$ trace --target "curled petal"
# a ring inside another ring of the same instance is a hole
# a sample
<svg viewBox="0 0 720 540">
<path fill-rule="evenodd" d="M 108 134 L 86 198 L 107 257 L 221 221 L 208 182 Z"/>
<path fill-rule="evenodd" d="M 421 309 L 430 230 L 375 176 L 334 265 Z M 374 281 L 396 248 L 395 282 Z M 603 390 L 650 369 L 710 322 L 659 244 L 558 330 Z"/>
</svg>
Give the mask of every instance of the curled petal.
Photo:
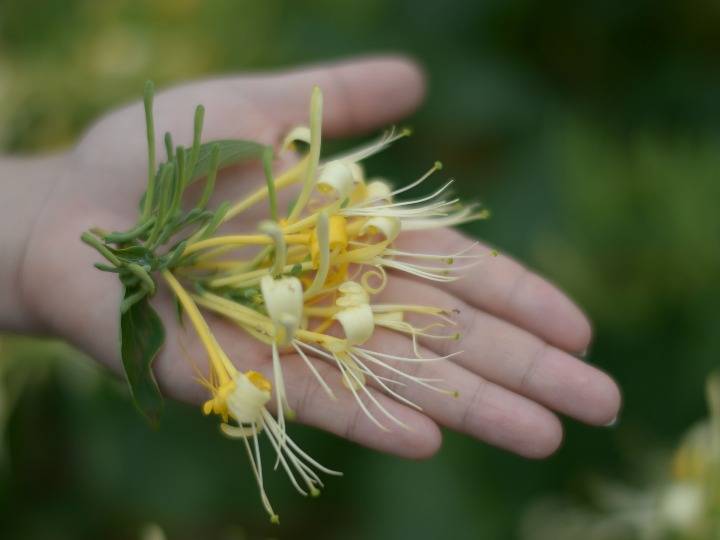
<svg viewBox="0 0 720 540">
<path fill-rule="evenodd" d="M 386 241 L 391 242 L 395 240 L 399 234 L 401 229 L 401 223 L 399 219 L 394 217 L 372 217 L 364 224 L 361 230 L 362 235 L 368 234 L 369 235 L 380 234 Z"/>
<path fill-rule="evenodd" d="M 309 144 L 311 139 L 311 133 L 309 127 L 303 125 L 295 127 L 290 130 L 284 139 L 281 148 L 282 151 L 295 150 L 297 141 L 298 142 Z"/>
<path fill-rule="evenodd" d="M 392 187 L 386 182 L 377 178 L 366 185 L 366 200 L 371 201 L 381 201 L 392 202 Z"/>
<path fill-rule="evenodd" d="M 324 166 L 321 172 L 316 185 L 319 191 L 326 194 L 331 194 L 335 196 L 339 199 L 344 199 L 350 195 L 354 186 L 354 178 L 353 171 L 349 164 L 342 161 L 336 160 L 328 163 Z"/>
<path fill-rule="evenodd" d="M 372 336 L 375 326 L 373 314 L 372 310 L 368 304 L 364 304 L 344 309 L 335 314 L 334 318 L 339 321 L 344 331 L 348 344 L 353 345 L 359 345 L 365 342 Z"/>
<path fill-rule="evenodd" d="M 336 305 L 340 307 L 352 307 L 370 303 L 369 302 L 369 296 L 364 287 L 356 282 L 352 281 L 348 281 L 341 284 L 338 288 L 340 295 L 336 301 Z"/>
</svg>

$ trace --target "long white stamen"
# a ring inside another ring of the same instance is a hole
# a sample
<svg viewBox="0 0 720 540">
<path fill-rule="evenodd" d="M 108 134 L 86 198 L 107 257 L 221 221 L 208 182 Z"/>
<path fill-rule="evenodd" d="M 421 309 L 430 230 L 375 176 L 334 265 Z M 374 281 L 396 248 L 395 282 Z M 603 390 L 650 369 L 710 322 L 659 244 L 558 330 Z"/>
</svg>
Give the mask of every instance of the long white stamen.
<svg viewBox="0 0 720 540">
<path fill-rule="evenodd" d="M 315 484 L 322 486 L 322 482 L 314 471 L 301 461 L 297 457 L 288 446 L 281 447 L 285 453 L 286 459 L 284 458 L 283 466 L 290 477 L 295 478 L 290 471 L 288 460 L 295 470 L 301 477 L 313 496 L 316 496 L 320 493 Z M 272 422 L 272 418 L 267 412 L 268 420 L 268 432 L 272 432 L 271 441 L 274 439 L 279 440 L 283 434 L 278 432 L 278 427 Z M 295 486 L 303 495 L 307 495 L 305 491 L 301 489 L 296 482 Z"/>
<path fill-rule="evenodd" d="M 369 206 L 366 201 L 363 201 L 362 207 L 357 210 L 372 209 L 381 209 L 394 208 L 406 206 L 418 205 L 424 202 L 435 199 L 441 195 L 445 191 L 455 182 L 451 179 L 439 189 L 428 195 L 415 199 Z M 355 206 L 351 207 L 355 209 Z"/>
<path fill-rule="evenodd" d="M 452 214 L 442 217 L 429 218 L 425 219 L 420 218 L 403 220 L 402 226 L 402 230 L 406 231 L 425 230 L 430 229 L 450 227 L 480 219 L 486 219 L 489 214 L 487 211 L 474 212 L 475 207 L 469 206 L 462 209 Z"/>
<path fill-rule="evenodd" d="M 406 207 L 399 203 L 377 207 L 357 208 L 351 207 L 340 212 L 347 216 L 366 216 L 397 217 L 409 219 L 434 218 L 437 219 L 448 217 L 452 208 L 457 206 L 459 199 L 453 199 L 451 200 L 441 200 L 420 206 L 410 207 Z"/>
<path fill-rule="evenodd" d="M 422 378 L 410 375 L 386 363 L 379 359 L 374 357 L 366 351 L 357 350 L 357 354 L 358 354 L 367 360 L 378 365 L 383 368 L 395 373 L 412 381 L 422 386 L 437 392 L 447 394 L 453 394 L 454 392 L 431 385 L 428 381 L 437 382 L 441 382 L 443 380 Z"/>
<path fill-rule="evenodd" d="M 431 169 L 424 174 L 420 178 L 404 187 L 396 189 L 390 193 L 391 198 L 397 195 L 412 189 L 421 184 L 435 172 L 441 169 L 443 165 L 439 162 L 436 162 Z M 365 206 L 370 205 L 378 201 L 383 200 L 382 196 L 377 198 L 367 200 L 357 206 Z"/>
<path fill-rule="evenodd" d="M 269 427 L 273 424 L 267 422 L 267 428 L 265 431 L 267 437 L 277 454 L 278 458 L 278 463 L 282 465 L 292 484 L 301 495 L 306 496 L 308 495 L 300 486 L 285 458 L 283 452 L 283 448 L 280 442 L 275 439 L 277 433 Z M 280 428 L 281 432 L 283 432 L 281 426 Z M 275 469 L 277 469 L 277 465 L 276 463 Z"/>
<path fill-rule="evenodd" d="M 285 390 L 284 380 L 278 352 L 277 346 L 274 342 L 272 346 L 273 368 L 273 373 L 277 407 L 278 423 L 281 429 L 283 435 L 280 440 L 281 449 L 285 442 L 285 412 L 290 416 L 294 414 L 287 401 Z M 278 461 L 276 461 L 274 468 L 277 469 L 280 456 L 278 453 Z"/>
<path fill-rule="evenodd" d="M 287 445 L 295 452 L 312 466 L 322 472 L 326 474 L 338 476 L 342 476 L 344 473 L 337 471 L 327 468 L 315 460 L 305 452 L 294 442 L 292 438 L 287 437 Z M 272 418 L 266 410 L 265 413 Z"/>
<path fill-rule="evenodd" d="M 467 252 L 479 245 L 479 242 L 473 242 L 467 247 L 457 252 L 449 254 L 435 254 L 405 251 L 392 248 L 388 248 L 385 250 L 385 254 L 393 256 L 399 256 L 413 258 L 436 259 L 444 260 L 478 258 L 481 255 L 467 255 Z"/>
<path fill-rule="evenodd" d="M 385 416 L 398 425 L 403 428 L 410 430 L 409 426 L 398 419 L 394 416 L 377 400 L 366 386 L 366 385 L 362 383 L 355 373 L 350 368 L 348 370 L 350 374 L 359 384 L 361 389 L 367 396 Z"/>
<path fill-rule="evenodd" d="M 350 389 L 356 401 L 360 407 L 369 419 L 379 428 L 384 431 L 390 431 L 383 424 L 378 421 L 375 417 L 367 408 L 357 393 L 345 370 L 348 368 L 344 367 L 342 361 L 336 357 L 335 359 L 338 367 L 344 377 L 348 383 L 346 386 Z"/>
<path fill-rule="evenodd" d="M 270 516 L 273 523 L 279 523 L 279 516 L 274 512 L 264 488 L 261 471 L 256 463 L 246 437 L 242 437 L 246 449 L 253 473 L 261 495 L 261 500 L 264 507 Z M 258 464 L 260 464 L 259 454 L 257 454 Z"/>
<path fill-rule="evenodd" d="M 316 354 L 325 358 L 332 362 L 334 366 L 336 361 L 335 357 L 328 353 L 310 345 L 306 343 L 297 341 L 298 344 L 310 349 Z M 406 384 L 402 382 L 375 374 L 373 374 L 377 377 L 385 381 L 402 386 L 406 386 Z"/>
<path fill-rule="evenodd" d="M 307 366 L 313 374 L 318 382 L 329 396 L 334 400 L 337 400 L 337 398 L 331 388 L 330 388 L 301 348 L 298 345 L 298 341 L 294 340 L 292 344 L 294 348 L 299 355 L 304 361 Z"/>
<path fill-rule="evenodd" d="M 423 411 L 421 407 L 390 388 L 382 381 L 386 381 L 404 386 L 406 386 L 404 383 L 383 377 L 376 374 L 361 361 L 357 356 L 353 356 L 353 358 L 358 365 L 386 392 L 393 397 L 402 402 L 420 411 Z"/>
<path fill-rule="evenodd" d="M 410 130 L 405 129 L 398 131 L 393 127 L 382 135 L 378 140 L 367 145 L 346 153 L 328 159 L 325 163 L 328 163 L 332 161 L 341 160 L 349 162 L 359 162 L 383 150 L 392 143 L 400 139 L 410 135 Z"/>
<path fill-rule="evenodd" d="M 433 281 L 442 282 L 451 282 L 460 279 L 460 276 L 449 275 L 448 269 L 442 269 L 442 273 L 435 273 L 420 269 L 415 265 L 391 259 L 377 258 L 374 263 L 392 268 Z"/>
<path fill-rule="evenodd" d="M 354 350 L 392 360 L 413 363 L 437 362 L 450 359 L 463 353 L 465 351 L 455 351 L 446 355 L 427 358 L 411 358 L 374 351 L 357 347 Z"/>
</svg>

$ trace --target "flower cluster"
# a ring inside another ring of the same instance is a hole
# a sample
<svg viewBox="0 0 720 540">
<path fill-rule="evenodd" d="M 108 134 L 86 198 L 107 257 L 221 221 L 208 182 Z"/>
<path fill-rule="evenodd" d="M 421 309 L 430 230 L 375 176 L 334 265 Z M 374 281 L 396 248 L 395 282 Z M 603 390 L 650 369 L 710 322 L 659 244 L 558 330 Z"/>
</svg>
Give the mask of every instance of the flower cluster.
<svg viewBox="0 0 720 540">
<path fill-rule="evenodd" d="M 285 421 L 295 416 L 286 396 L 282 356 L 288 353 L 300 358 L 331 399 L 340 391 L 349 391 L 366 416 L 383 431 L 391 424 L 406 428 L 368 389 L 369 385 L 416 409 L 421 408 L 398 392 L 400 388 L 413 383 L 452 397 L 455 392 L 442 386 L 442 381 L 419 377 L 402 368 L 407 363 L 443 360 L 454 356 L 422 357 L 417 339 L 457 340 L 460 334 L 448 328 L 453 323 L 450 312 L 440 306 L 383 303 L 375 300 L 395 272 L 444 283 L 458 278 L 460 271 L 478 262 L 479 255 L 470 253 L 474 245 L 458 253 L 415 253 L 399 249 L 397 241 L 402 232 L 447 227 L 486 217 L 488 212 L 463 204 L 450 194 L 450 181 L 427 196 L 398 199 L 429 179 L 442 165 L 437 162 L 417 180 L 397 190 L 381 178 L 366 179 L 361 162 L 410 132 L 391 130 L 374 143 L 327 160 L 321 160 L 322 93 L 316 86 L 311 97 L 309 125 L 296 127 L 287 135 L 280 151 L 300 153 L 298 163 L 275 177 L 269 150 L 261 152 L 267 184 L 243 199 L 207 216 L 195 232 L 146 265 L 119 261 L 112 269 L 141 285 L 148 282 L 143 273 L 161 275 L 202 342 L 208 358 L 208 371 L 197 378 L 209 394 L 202 407 L 203 414 L 219 416 L 223 434 L 243 440 L 266 510 L 275 522 L 277 517 L 264 490 L 259 438 L 263 432 L 277 455 L 276 467 L 282 467 L 299 493 L 317 495 L 322 484 L 318 473 L 339 474 L 314 461 L 287 434 Z M 272 361 L 272 376 L 238 369 L 219 344 L 201 310 L 219 315 L 234 323 L 241 332 L 267 345 Z M 87 235 L 84 240 L 118 260 L 129 242 L 134 247 L 150 246 L 155 249 L 178 234 L 176 226 L 168 233 L 156 232 L 164 209 L 147 202 L 159 188 L 149 185 L 144 202 L 144 218 L 130 235 Z M 176 184 L 184 185 L 194 169 L 199 161 L 196 146 L 169 165 L 149 174 L 149 184 L 167 184 L 177 176 Z M 255 205 L 267 201 L 270 217 L 245 234 L 218 235 L 218 228 Z M 406 335 L 412 349 L 406 357 L 370 349 L 365 345 L 379 327 Z M 333 390 L 315 366 L 318 361 L 327 361 L 338 369 L 344 386 Z M 277 192 L 294 186 L 299 193 L 286 216 L 278 215 Z M 208 186 L 213 183 L 221 157 L 217 146 L 210 149 Z M 131 304 L 155 289 L 152 281 L 125 301 Z M 151 150 L 151 171 L 155 171 L 151 112 L 148 131 Z M 178 223 L 186 223 L 177 207 L 168 215 Z M 422 326 L 412 323 L 418 315 L 428 321 Z M 198 213 L 205 212 L 206 192 Z"/>
</svg>

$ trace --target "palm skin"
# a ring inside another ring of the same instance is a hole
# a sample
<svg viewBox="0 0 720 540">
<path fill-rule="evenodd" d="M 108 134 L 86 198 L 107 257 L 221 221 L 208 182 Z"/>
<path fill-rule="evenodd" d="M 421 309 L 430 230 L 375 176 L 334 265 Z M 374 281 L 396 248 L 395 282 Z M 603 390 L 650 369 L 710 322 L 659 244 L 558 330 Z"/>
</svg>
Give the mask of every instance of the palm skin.
<svg viewBox="0 0 720 540">
<path fill-rule="evenodd" d="M 399 391 L 423 408 L 422 413 L 373 390 L 386 408 L 412 429 L 381 430 L 362 414 L 350 393 L 342 387 L 338 371 L 327 363 L 316 361 L 317 368 L 335 391 L 337 401 L 327 397 L 301 360 L 284 354 L 283 363 L 289 400 L 299 420 L 376 449 L 411 458 L 430 457 L 440 446 L 442 425 L 528 457 L 544 457 L 555 451 L 563 438 L 558 412 L 591 424 L 606 425 L 616 418 L 620 404 L 619 389 L 607 375 L 572 356 L 587 349 L 591 335 L 589 323 L 575 305 L 554 287 L 506 257 L 489 258 L 470 278 L 439 286 L 402 275 L 392 275 L 381 300 L 408 303 L 420 298 L 425 303 L 458 310 L 457 323 L 464 337 L 460 344 L 450 342 L 465 351 L 452 360 L 420 365 L 417 375 L 444 379 L 446 387 L 459 391 L 457 399 L 410 385 Z M 38 217 L 26 250 L 19 286 L 32 315 L 45 331 L 63 337 L 115 371 L 120 371 L 117 311 L 121 293 L 116 277 L 93 269 L 97 254 L 79 241 L 81 232 L 95 226 L 116 230 L 126 229 L 136 221 L 138 200 L 144 190 L 147 164 L 142 107 L 139 103 L 107 115 L 92 128 L 52 173 L 54 186 Z M 251 76 L 197 82 L 158 94 L 155 104 L 156 133 L 172 132 L 176 144 L 190 145 L 192 137 L 192 111 L 199 102 L 206 106 L 204 139 L 243 138 L 276 145 L 288 128 L 307 121 L 307 103 L 312 85 L 319 84 L 325 93 L 324 135 L 332 137 L 367 132 L 398 120 L 418 106 L 423 94 L 423 79 L 417 67 L 406 59 L 385 56 L 273 75 Z M 193 330 L 182 330 L 175 322 L 170 294 L 163 290 L 152 299 L 167 328 L 166 345 L 155 363 L 155 373 L 165 395 L 198 404 L 208 396 L 194 380 L 191 360 L 203 367 L 206 358 Z M 268 349 L 223 320 L 209 317 L 221 344 L 239 368 L 272 373 Z M 248 166 L 225 172 L 217 186 L 215 200 L 236 200 L 262 182 L 259 168 Z M 404 236 L 403 247 L 420 251 L 457 251 L 471 242 L 456 231 L 440 230 L 434 232 Z M 405 337 L 379 330 L 368 347 L 391 353 L 406 354 L 412 345 Z M 252 231 L 266 210 L 264 206 L 232 220 L 233 230 Z M 429 356 L 450 353 L 447 342 L 427 342 L 423 353 Z M 288 165 L 277 162 L 276 171 Z"/>
</svg>

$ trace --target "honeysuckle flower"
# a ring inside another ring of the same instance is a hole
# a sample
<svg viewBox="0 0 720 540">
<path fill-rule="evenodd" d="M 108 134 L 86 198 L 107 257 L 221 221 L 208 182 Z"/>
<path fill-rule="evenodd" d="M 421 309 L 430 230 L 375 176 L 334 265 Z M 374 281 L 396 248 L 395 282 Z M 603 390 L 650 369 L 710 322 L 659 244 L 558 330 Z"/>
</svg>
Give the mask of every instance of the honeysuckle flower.
<svg viewBox="0 0 720 540">
<path fill-rule="evenodd" d="M 261 374 L 252 370 L 244 373 L 238 372 L 234 379 L 234 388 L 226 400 L 231 418 L 236 421 L 237 425 L 226 423 L 221 424 L 222 431 L 229 437 L 242 439 L 245 445 L 250 463 L 260 491 L 262 503 L 274 523 L 280 519 L 272 508 L 263 486 L 262 464 L 257 434 L 264 432 L 278 456 L 278 461 L 282 466 L 297 491 L 303 495 L 318 496 L 323 483 L 314 469 L 330 475 L 342 475 L 342 473 L 324 467 L 302 450 L 286 433 L 283 426 L 267 411 L 266 406 L 270 399 L 271 383 Z M 296 473 L 308 489 L 303 489 L 297 480 Z M 252 449 L 248 440 L 252 438 Z"/>
<path fill-rule="evenodd" d="M 279 520 L 270 503 L 264 488 L 258 434 L 265 433 L 277 455 L 277 464 L 282 466 L 295 488 L 303 495 L 317 496 L 323 484 L 314 469 L 332 475 L 342 475 L 321 465 L 306 453 L 287 435 L 281 411 L 284 394 L 279 393 L 276 385 L 279 420 L 275 419 L 265 407 L 271 398 L 272 385 L 261 373 L 254 371 L 241 372 L 234 367 L 205 323 L 193 299 L 171 274 L 167 273 L 164 277 L 183 306 L 205 346 L 210 361 L 211 373 L 209 378 L 199 376 L 198 380 L 211 392 L 211 398 L 203 404 L 204 414 L 217 414 L 222 418 L 221 431 L 231 438 L 241 438 L 244 442 L 264 507 L 274 523 Z M 285 278 L 277 281 L 268 276 L 263 281 L 267 310 L 277 317 L 288 322 L 293 310 L 297 313 L 298 297 L 302 306 L 302 290 L 296 278 Z M 282 374 L 274 360 L 274 378 L 282 383 Z M 297 474 L 308 489 L 303 489 L 297 481 Z M 288 327 L 283 327 L 283 332 L 288 332 Z"/>
<path fill-rule="evenodd" d="M 302 285 L 299 279 L 295 277 L 283 277 L 276 279 L 266 275 L 261 280 L 260 284 L 263 300 L 269 316 L 274 325 L 275 335 L 272 344 L 273 373 L 279 420 L 280 425 L 284 428 L 286 415 L 293 418 L 294 414 L 287 401 L 283 374 L 279 356 L 278 346 L 285 346 L 291 342 L 301 322 L 303 306 L 303 296 Z"/>
</svg>

